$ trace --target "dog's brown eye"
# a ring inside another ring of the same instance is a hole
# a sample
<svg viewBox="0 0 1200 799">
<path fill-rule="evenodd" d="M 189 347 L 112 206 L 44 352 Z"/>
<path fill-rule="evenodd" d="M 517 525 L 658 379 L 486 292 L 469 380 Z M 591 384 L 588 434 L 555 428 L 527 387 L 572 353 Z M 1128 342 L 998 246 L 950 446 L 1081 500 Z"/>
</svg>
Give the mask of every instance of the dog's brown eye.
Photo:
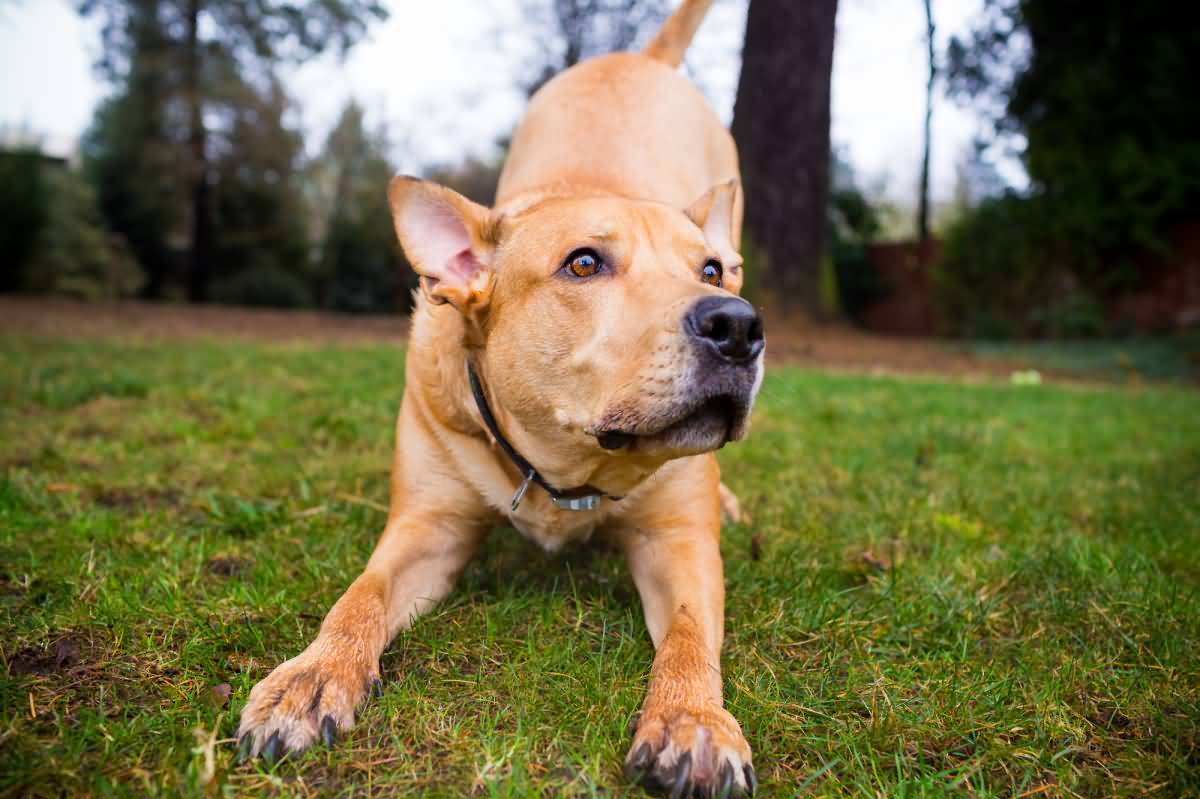
<svg viewBox="0 0 1200 799">
<path fill-rule="evenodd" d="M 706 283 L 718 287 L 722 287 L 723 283 L 722 279 L 723 275 L 723 270 L 721 264 L 715 260 L 709 260 L 704 266 L 701 273 L 701 279 Z"/>
<path fill-rule="evenodd" d="M 573 252 L 566 261 L 565 266 L 575 277 L 584 278 L 591 277 L 601 270 L 602 263 L 597 253 L 589 249 L 582 249 Z"/>
</svg>

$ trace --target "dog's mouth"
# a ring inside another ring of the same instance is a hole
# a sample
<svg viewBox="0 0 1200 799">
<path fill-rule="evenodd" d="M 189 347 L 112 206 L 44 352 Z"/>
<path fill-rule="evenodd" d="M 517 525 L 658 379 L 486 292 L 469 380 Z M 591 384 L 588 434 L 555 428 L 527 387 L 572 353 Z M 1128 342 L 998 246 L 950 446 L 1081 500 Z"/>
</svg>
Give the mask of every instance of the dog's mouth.
<svg viewBox="0 0 1200 799">
<path fill-rule="evenodd" d="M 659 416 L 652 425 L 637 429 L 607 428 L 593 432 L 599 445 L 606 450 L 650 455 L 667 454 L 675 456 L 711 451 L 720 448 L 727 442 L 741 438 L 744 434 L 750 405 L 746 398 L 733 394 L 717 394 L 694 404 L 682 407 L 676 413 Z"/>
</svg>

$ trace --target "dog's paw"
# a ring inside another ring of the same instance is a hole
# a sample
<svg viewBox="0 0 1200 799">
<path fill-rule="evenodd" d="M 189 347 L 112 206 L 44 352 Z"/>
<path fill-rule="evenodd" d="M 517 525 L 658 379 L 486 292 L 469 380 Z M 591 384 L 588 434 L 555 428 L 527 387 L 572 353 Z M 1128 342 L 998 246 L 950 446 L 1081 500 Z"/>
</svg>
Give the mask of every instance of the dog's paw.
<svg viewBox="0 0 1200 799">
<path fill-rule="evenodd" d="M 724 523 L 752 524 L 752 520 L 749 514 L 744 511 L 736 494 L 722 482 L 719 486 L 719 498 L 722 521 Z"/>
<path fill-rule="evenodd" d="M 319 740 L 330 746 L 339 732 L 349 729 L 355 721 L 355 708 L 369 695 L 381 696 L 382 686 L 376 664 L 370 664 L 344 651 L 313 644 L 304 653 L 280 665 L 252 689 L 242 712 L 238 732 L 240 761 L 261 755 L 270 763 L 290 752 L 299 752 Z"/>
<path fill-rule="evenodd" d="M 625 778 L 650 790 L 669 794 L 674 799 L 687 796 L 714 797 L 740 797 L 754 794 L 757 789 L 757 779 L 751 761 L 751 751 L 736 720 L 720 706 L 710 702 L 697 707 L 679 707 L 645 710 L 635 720 L 636 727 L 631 748 L 624 765 Z"/>
</svg>

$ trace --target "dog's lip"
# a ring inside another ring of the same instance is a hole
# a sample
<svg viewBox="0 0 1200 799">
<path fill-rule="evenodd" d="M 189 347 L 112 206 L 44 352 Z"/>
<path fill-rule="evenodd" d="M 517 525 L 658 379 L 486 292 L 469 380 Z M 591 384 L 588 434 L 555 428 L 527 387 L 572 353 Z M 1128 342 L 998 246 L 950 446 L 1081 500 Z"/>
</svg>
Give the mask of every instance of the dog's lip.
<svg viewBox="0 0 1200 799">
<path fill-rule="evenodd" d="M 614 430 L 610 431 L 597 432 L 595 435 L 599 444 L 603 449 L 610 450 L 619 450 L 627 445 L 637 438 L 637 434 Z"/>
<path fill-rule="evenodd" d="M 725 432 L 723 439 L 727 441 L 745 416 L 747 410 L 745 398 L 732 393 L 718 393 L 690 403 L 677 414 L 653 429 L 635 430 L 610 429 L 596 430 L 593 434 L 602 448 L 611 451 L 632 448 L 642 441 L 652 441 L 669 435 L 706 415 L 717 413 L 725 420 Z"/>
</svg>

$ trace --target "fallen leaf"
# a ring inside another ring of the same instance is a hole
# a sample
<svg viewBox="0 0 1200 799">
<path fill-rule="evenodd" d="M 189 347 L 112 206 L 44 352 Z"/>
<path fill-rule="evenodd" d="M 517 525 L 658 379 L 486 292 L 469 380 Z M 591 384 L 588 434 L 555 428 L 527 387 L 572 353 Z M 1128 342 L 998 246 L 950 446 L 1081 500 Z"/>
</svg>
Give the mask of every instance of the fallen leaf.
<svg viewBox="0 0 1200 799">
<path fill-rule="evenodd" d="M 229 683 L 221 683 L 210 687 L 209 699 L 216 707 L 220 708 L 225 706 L 229 703 L 231 696 L 231 687 Z"/>
<path fill-rule="evenodd" d="M 79 661 L 80 646 L 76 639 L 68 637 L 61 639 L 56 643 L 55 650 L 55 664 L 59 669 L 63 669 L 75 664 Z"/>
<path fill-rule="evenodd" d="M 880 572 L 886 572 L 892 567 L 889 559 L 876 553 L 872 550 L 868 549 L 861 553 L 861 558 L 864 564 L 873 569 Z"/>
</svg>

